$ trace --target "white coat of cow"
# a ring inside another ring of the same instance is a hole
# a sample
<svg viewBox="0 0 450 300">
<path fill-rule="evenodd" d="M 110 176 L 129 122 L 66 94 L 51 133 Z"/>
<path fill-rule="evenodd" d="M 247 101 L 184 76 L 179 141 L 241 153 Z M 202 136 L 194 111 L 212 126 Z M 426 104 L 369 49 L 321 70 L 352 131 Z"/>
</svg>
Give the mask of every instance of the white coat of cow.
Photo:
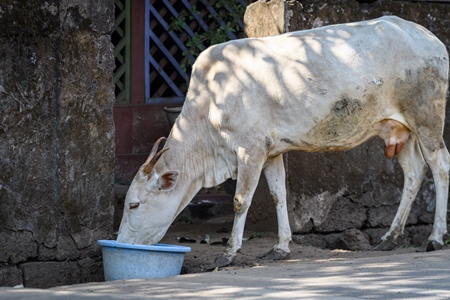
<svg viewBox="0 0 450 300">
<path fill-rule="evenodd" d="M 163 150 L 158 152 L 158 140 L 148 159 L 135 176 L 126 197 L 123 217 L 117 240 L 124 243 L 154 244 L 160 240 L 176 217 L 188 204 L 200 188 L 216 186 L 229 178 L 238 179 L 234 199 L 235 220 L 227 248 L 214 263 L 218 266 L 230 264 L 241 247 L 245 218 L 262 170 L 265 174 L 271 194 L 276 204 L 278 223 L 278 242 L 265 257 L 280 260 L 288 256 L 291 236 L 286 203 L 285 172 L 282 153 L 292 150 L 315 151 L 338 151 L 350 149 L 377 135 L 385 141 L 385 154 L 389 159 L 396 154 L 404 173 L 404 187 L 398 211 L 388 232 L 383 236 L 377 249 L 386 250 L 394 248 L 397 236 L 402 234 L 411 207 L 428 167 L 431 169 L 436 189 L 436 210 L 433 230 L 425 246 L 426 250 L 440 249 L 443 244 L 443 235 L 447 233 L 446 219 L 450 158 L 442 137 L 443 133 L 449 68 L 446 47 L 431 33 L 420 25 L 392 16 L 388 16 L 373 20 L 329 26 L 270 37 L 236 40 L 210 47 L 199 56 L 194 66 L 186 99 L 182 111 L 173 127 Z"/>
</svg>

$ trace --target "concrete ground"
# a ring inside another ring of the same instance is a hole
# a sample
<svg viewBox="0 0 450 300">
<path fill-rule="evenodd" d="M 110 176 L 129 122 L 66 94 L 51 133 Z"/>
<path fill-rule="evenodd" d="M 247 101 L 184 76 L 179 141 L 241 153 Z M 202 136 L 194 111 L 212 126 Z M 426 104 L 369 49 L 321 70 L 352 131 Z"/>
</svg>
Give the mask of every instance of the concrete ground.
<svg viewBox="0 0 450 300">
<path fill-rule="evenodd" d="M 103 300 L 110 299 L 300 299 L 450 299 L 450 249 L 427 253 L 414 253 L 377 257 L 354 259 L 328 260 L 310 262 L 286 261 L 274 263 L 267 266 L 225 271 L 184 275 L 160 279 L 119 281 L 94 283 L 58 287 L 50 289 L 24 289 L 0 288 L 0 299 L 16 300 L 89 299 Z"/>
</svg>

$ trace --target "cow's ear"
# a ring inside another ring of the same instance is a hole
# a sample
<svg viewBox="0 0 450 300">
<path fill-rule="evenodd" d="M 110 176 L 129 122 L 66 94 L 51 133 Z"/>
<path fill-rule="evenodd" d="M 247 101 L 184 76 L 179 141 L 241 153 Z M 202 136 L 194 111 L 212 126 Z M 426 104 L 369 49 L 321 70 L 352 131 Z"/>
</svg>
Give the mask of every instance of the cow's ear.
<svg viewBox="0 0 450 300">
<path fill-rule="evenodd" d="M 179 171 L 169 171 L 160 175 L 157 180 L 156 185 L 158 190 L 170 191 L 170 190 L 174 188 L 177 182 Z"/>
</svg>

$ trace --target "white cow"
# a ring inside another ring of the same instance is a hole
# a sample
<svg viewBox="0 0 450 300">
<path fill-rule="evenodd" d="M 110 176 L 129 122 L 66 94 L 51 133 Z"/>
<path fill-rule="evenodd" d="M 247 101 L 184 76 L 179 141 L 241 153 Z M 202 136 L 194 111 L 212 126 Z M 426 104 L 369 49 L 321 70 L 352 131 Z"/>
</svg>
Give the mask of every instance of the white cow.
<svg viewBox="0 0 450 300">
<path fill-rule="evenodd" d="M 391 16 L 368 21 L 329 26 L 264 38 L 236 40 L 210 47 L 199 56 L 194 66 L 187 96 L 181 113 L 172 129 L 163 150 L 157 152 L 159 140 L 145 163 L 137 173 L 126 196 L 124 213 L 117 240 L 126 243 L 153 244 L 159 242 L 175 218 L 188 204 L 200 188 L 216 186 L 229 178 L 238 179 L 234 200 L 235 220 L 227 248 L 214 262 L 218 266 L 231 264 L 241 246 L 245 219 L 262 170 L 265 174 L 271 194 L 276 204 L 278 223 L 278 242 L 265 258 L 282 259 L 288 256 L 291 236 L 286 203 L 285 172 L 282 153 L 292 150 L 315 151 L 338 151 L 350 149 L 377 135 L 385 141 L 385 155 L 390 158 L 397 154 L 405 179 L 400 206 L 390 229 L 376 248 L 383 250 L 392 249 L 398 236 L 402 234 L 411 207 L 428 167 L 432 172 L 436 188 L 436 211 L 433 231 L 424 248 L 428 250 L 439 249 L 443 244 L 443 235 L 447 233 L 446 219 L 450 158 L 442 137 L 444 125 L 448 74 L 448 55 L 445 46 L 431 33 L 420 25 Z"/>
</svg>

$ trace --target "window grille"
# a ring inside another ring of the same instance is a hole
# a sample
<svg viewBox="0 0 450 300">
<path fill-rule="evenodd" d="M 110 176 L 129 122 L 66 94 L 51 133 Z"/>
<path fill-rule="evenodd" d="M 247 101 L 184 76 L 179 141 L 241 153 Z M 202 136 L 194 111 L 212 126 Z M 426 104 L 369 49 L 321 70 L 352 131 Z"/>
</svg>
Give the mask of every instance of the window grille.
<svg viewBox="0 0 450 300">
<path fill-rule="evenodd" d="M 162 98 L 166 99 L 165 102 L 170 102 L 167 98 L 172 98 L 174 102 L 181 102 L 186 92 L 189 78 L 189 73 L 183 69 L 182 62 L 186 55 L 190 55 L 186 46 L 187 42 L 186 38 L 178 35 L 172 31 L 170 27 L 173 18 L 175 18 L 181 13 L 189 13 L 195 4 L 195 9 L 200 14 L 191 14 L 190 18 L 186 18 L 186 24 L 183 26 L 187 34 L 192 37 L 197 32 L 204 32 L 208 30 L 210 25 L 204 20 L 210 20 L 209 15 L 213 15 L 217 16 L 218 12 L 214 8 L 215 1 L 197 0 L 146 0 L 145 33 L 146 39 L 145 43 L 146 47 L 145 52 L 145 78 L 146 86 L 145 91 L 146 103 L 156 103 Z M 229 39 L 236 39 L 237 35 L 232 32 L 227 32 Z M 206 41 L 202 46 L 203 49 L 209 46 Z M 242 31 L 243 25 L 242 21 L 238 20 Z M 245 7 L 246 5 L 245 0 L 240 2 Z M 195 59 L 191 54 L 191 59 Z"/>
<path fill-rule="evenodd" d="M 130 49 L 131 35 L 130 31 L 131 27 L 131 0 L 115 0 L 115 24 L 111 39 L 115 47 L 114 53 L 116 68 L 114 72 L 114 78 L 116 102 L 121 104 L 130 103 L 131 88 L 130 87 Z"/>
</svg>

